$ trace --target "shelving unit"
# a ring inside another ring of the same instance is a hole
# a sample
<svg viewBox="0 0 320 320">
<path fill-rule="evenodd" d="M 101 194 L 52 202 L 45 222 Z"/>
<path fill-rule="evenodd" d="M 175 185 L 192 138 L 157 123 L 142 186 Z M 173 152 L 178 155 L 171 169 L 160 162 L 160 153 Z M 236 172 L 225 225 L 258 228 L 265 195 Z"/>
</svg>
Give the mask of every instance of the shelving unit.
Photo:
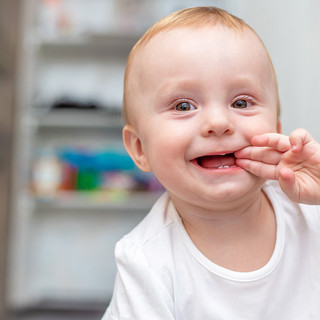
<svg viewBox="0 0 320 320">
<path fill-rule="evenodd" d="M 81 32 L 82 34 L 66 34 L 44 35 L 39 24 L 39 10 L 45 5 L 52 5 L 55 1 L 31 0 L 24 4 L 24 18 L 19 91 L 19 115 L 17 125 L 17 144 L 15 162 L 15 180 L 13 184 L 13 194 L 12 235 L 10 253 L 9 304 L 14 309 L 39 307 L 54 308 L 105 308 L 112 294 L 115 273 L 114 254 L 114 245 L 124 234 L 128 232 L 143 218 L 162 191 L 133 190 L 118 185 L 107 189 L 77 190 L 62 190 L 58 187 L 49 194 L 38 194 L 32 187 L 39 153 L 44 149 L 56 153 L 62 148 L 72 148 L 92 152 L 105 148 L 116 150 L 123 150 L 121 135 L 122 124 L 120 110 L 122 95 L 122 79 L 127 56 L 140 34 L 114 30 Z M 65 101 L 79 108 L 51 108 L 55 103 Z M 52 180 L 53 172 L 42 173 L 42 179 Z M 55 3 L 69 2 L 66 0 Z"/>
</svg>

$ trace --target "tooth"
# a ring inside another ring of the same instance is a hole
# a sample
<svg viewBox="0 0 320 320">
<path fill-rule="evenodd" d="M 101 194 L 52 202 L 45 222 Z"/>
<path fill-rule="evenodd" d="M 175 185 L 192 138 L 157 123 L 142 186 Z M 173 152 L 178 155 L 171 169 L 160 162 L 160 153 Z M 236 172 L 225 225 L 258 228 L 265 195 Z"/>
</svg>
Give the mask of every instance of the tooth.
<svg viewBox="0 0 320 320">
<path fill-rule="evenodd" d="M 224 166 L 224 168 L 229 168 L 229 166 Z"/>
<path fill-rule="evenodd" d="M 219 166 L 218 169 L 223 169 L 225 167 L 223 166 Z"/>
</svg>

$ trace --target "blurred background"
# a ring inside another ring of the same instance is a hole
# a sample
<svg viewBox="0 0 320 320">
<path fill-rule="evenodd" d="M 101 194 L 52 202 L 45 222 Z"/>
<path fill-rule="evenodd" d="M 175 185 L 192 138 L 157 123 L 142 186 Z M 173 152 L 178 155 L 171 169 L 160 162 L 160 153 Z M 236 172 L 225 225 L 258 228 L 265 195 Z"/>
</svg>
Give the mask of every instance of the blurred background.
<svg viewBox="0 0 320 320">
<path fill-rule="evenodd" d="M 249 0 L 90 0 L 0 0 L 0 182 L 0 319 L 10 320 L 25 319 L 100 319 L 111 298 L 115 273 L 113 253 L 115 243 L 143 218 L 163 189 L 152 174 L 143 174 L 137 170 L 123 148 L 121 138 L 121 110 L 123 77 L 126 60 L 131 47 L 153 23 L 174 10 L 197 5 L 214 5 L 225 9 L 242 18 L 255 29 L 264 42 L 273 60 L 278 78 L 282 113 L 283 132 L 287 134 L 297 127 L 307 128 L 320 142 L 320 105 L 317 94 L 320 90 L 320 52 L 319 23 L 320 3 L 316 0 L 303 1 Z"/>
</svg>

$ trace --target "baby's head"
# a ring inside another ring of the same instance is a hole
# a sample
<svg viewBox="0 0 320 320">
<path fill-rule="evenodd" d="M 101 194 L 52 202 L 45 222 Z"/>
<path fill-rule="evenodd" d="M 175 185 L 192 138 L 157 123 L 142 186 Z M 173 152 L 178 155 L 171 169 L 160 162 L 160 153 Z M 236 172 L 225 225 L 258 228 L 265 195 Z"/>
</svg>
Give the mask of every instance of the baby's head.
<svg viewBox="0 0 320 320">
<path fill-rule="evenodd" d="M 245 194 L 253 194 L 259 190 L 263 183 L 262 179 L 247 172 L 236 165 L 235 152 L 251 144 L 252 136 L 267 132 L 276 132 L 280 130 L 278 119 L 279 110 L 278 91 L 275 73 L 269 56 L 262 42 L 252 29 L 241 20 L 219 9 L 211 8 L 190 8 L 172 14 L 155 24 L 141 39 L 133 49 L 130 55 L 125 77 L 124 98 L 124 111 L 127 123 L 123 130 L 123 140 L 127 150 L 139 168 L 145 171 L 153 171 L 177 205 L 178 201 L 200 205 L 206 201 L 229 201 L 233 199 L 246 199 Z"/>
<path fill-rule="evenodd" d="M 193 7 L 174 12 L 159 21 L 150 28 L 141 38 L 136 44 L 131 51 L 128 60 L 125 74 L 123 102 L 123 113 L 126 124 L 134 124 L 136 120 L 135 114 L 136 110 L 139 106 L 134 102 L 137 95 L 137 72 L 140 73 L 139 69 L 141 61 L 141 53 L 146 45 L 157 35 L 161 33 L 166 33 L 181 28 L 190 29 L 194 30 L 209 27 L 224 27 L 235 33 L 239 34 L 248 32 L 253 34 L 256 41 L 259 41 L 264 50 L 272 71 L 277 92 L 277 113 L 279 118 L 280 112 L 280 104 L 279 100 L 276 75 L 274 69 L 272 61 L 262 41 L 252 28 L 239 18 L 230 14 L 224 10 L 214 7 Z M 165 54 L 171 54 L 165 51 L 162 59 L 166 59 Z"/>
</svg>

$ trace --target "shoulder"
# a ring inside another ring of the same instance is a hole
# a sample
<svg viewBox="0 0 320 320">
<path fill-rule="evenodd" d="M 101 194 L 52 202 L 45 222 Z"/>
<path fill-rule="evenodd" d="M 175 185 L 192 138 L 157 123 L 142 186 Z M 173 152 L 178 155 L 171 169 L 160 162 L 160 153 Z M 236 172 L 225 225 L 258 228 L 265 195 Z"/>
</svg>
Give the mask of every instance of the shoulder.
<svg viewBox="0 0 320 320">
<path fill-rule="evenodd" d="M 164 246 L 168 250 L 171 244 L 172 234 L 176 232 L 177 226 L 181 220 L 173 206 L 168 194 L 164 193 L 156 202 L 150 211 L 142 221 L 130 232 L 123 237 L 116 245 L 116 258 L 124 254 L 129 254 L 131 257 L 133 252 L 144 252 L 145 255 L 152 254 L 150 251 L 159 250 L 164 250 Z"/>
<path fill-rule="evenodd" d="M 173 275 L 175 272 L 175 261 L 182 261 L 185 257 L 185 245 L 180 235 L 182 222 L 168 195 L 164 193 L 155 204 L 147 216 L 143 219 L 139 225 L 126 235 L 116 244 L 115 253 L 115 258 L 118 271 L 122 278 L 126 275 L 137 280 L 141 275 L 145 279 L 140 281 L 146 282 L 146 277 L 150 283 L 157 284 L 158 291 L 161 287 L 166 292 L 173 292 Z"/>
<path fill-rule="evenodd" d="M 164 232 L 171 227 L 177 222 L 176 219 L 175 213 L 170 210 L 171 206 L 172 205 L 168 194 L 165 191 L 155 203 L 150 211 L 140 223 L 129 233 L 125 235 L 123 239 L 130 240 L 142 246 L 151 240 L 155 237 Z"/>
</svg>

